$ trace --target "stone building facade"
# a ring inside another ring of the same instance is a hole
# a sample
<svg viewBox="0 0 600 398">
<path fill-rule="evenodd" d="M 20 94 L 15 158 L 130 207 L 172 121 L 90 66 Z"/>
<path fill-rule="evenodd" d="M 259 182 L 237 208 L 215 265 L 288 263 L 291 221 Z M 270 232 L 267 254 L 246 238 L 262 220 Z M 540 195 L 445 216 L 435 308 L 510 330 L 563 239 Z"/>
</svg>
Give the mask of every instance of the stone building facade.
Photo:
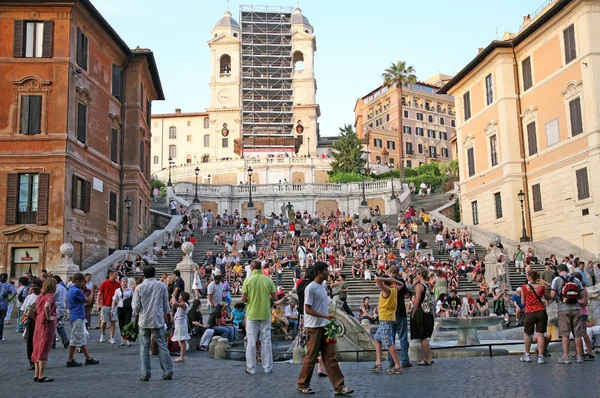
<svg viewBox="0 0 600 398">
<path fill-rule="evenodd" d="M 61 261 L 59 247 L 65 241 L 75 246 L 74 262 L 83 268 L 93 264 L 124 244 L 127 225 L 126 197 L 131 198 L 130 219 L 131 244 L 141 240 L 149 233 L 150 119 L 152 101 L 164 98 L 153 52 L 143 49 L 130 49 L 88 0 L 45 1 L 0 3 L 0 34 L 3 38 L 0 47 L 0 127 L 0 271 L 16 277 L 29 270 L 37 275 L 42 268 L 50 269 Z"/>
</svg>

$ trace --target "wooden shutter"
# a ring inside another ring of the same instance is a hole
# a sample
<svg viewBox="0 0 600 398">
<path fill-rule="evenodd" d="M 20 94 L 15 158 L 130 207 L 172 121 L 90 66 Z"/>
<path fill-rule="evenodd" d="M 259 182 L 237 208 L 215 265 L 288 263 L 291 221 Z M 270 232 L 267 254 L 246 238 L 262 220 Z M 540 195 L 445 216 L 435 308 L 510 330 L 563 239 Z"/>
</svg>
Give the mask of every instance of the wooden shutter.
<svg viewBox="0 0 600 398">
<path fill-rule="evenodd" d="M 41 124 L 42 102 L 42 96 L 38 95 L 29 96 L 29 134 L 41 134 Z"/>
<path fill-rule="evenodd" d="M 118 163 L 118 130 L 112 127 L 111 132 L 111 151 L 110 153 L 111 161 Z"/>
<path fill-rule="evenodd" d="M 117 194 L 113 192 L 110 192 L 109 197 L 109 220 L 115 222 L 117 221 Z"/>
<path fill-rule="evenodd" d="M 53 53 L 53 21 L 49 20 L 43 22 L 43 40 L 42 53 L 42 57 L 47 58 L 51 58 Z"/>
<path fill-rule="evenodd" d="M 72 187 L 71 191 L 72 201 L 72 208 L 77 208 L 77 186 L 78 178 L 73 173 L 72 178 Z"/>
<path fill-rule="evenodd" d="M 576 171 L 576 179 L 578 195 L 578 200 L 586 199 L 590 197 L 588 177 L 587 168 L 583 168 Z"/>
<path fill-rule="evenodd" d="M 86 138 L 87 116 L 87 108 L 84 104 L 78 103 L 78 107 L 77 130 L 77 140 L 85 144 L 86 142 Z"/>
<path fill-rule="evenodd" d="M 83 193 L 84 197 L 83 204 L 83 211 L 88 212 L 90 211 L 91 201 L 91 182 L 87 181 L 83 181 Z"/>
<path fill-rule="evenodd" d="M 149 127 L 151 127 L 151 101 L 149 100 L 147 100 L 147 112 L 146 119 L 148 128 Z"/>
<path fill-rule="evenodd" d="M 527 125 L 527 136 L 528 144 L 529 156 L 531 156 L 537 154 L 538 149 L 537 147 L 537 143 L 536 126 L 535 122 L 533 122 Z"/>
<path fill-rule="evenodd" d="M 499 219 L 503 217 L 502 204 L 501 194 L 499 193 L 495 193 L 494 196 L 496 218 Z"/>
<path fill-rule="evenodd" d="M 531 58 L 527 57 L 526 59 L 522 61 L 523 86 L 525 91 L 532 87 L 533 83 L 532 76 L 531 62 Z"/>
<path fill-rule="evenodd" d="M 20 122 L 20 126 L 19 130 L 21 134 L 29 134 L 29 102 L 30 96 L 23 95 L 25 96 L 21 96 Z"/>
<path fill-rule="evenodd" d="M 119 65 L 114 65 L 113 63 L 112 68 L 112 95 L 118 99 L 121 100 L 121 69 Z"/>
<path fill-rule="evenodd" d="M 469 148 L 467 151 L 468 169 L 468 173 L 469 177 L 474 175 L 475 173 L 474 153 L 474 149 L 473 148 Z"/>
<path fill-rule="evenodd" d="M 580 98 L 577 98 L 569 102 L 570 115 L 571 129 L 572 136 L 576 136 L 582 133 L 583 131 L 582 121 L 581 106 Z"/>
<path fill-rule="evenodd" d="M 88 39 L 78 27 L 77 32 L 77 63 L 82 69 L 87 71 L 88 46 Z"/>
<path fill-rule="evenodd" d="M 577 57 L 576 52 L 575 34 L 574 29 L 574 25 L 572 25 L 563 31 L 564 46 L 565 56 L 565 63 L 567 64 L 574 60 Z"/>
<path fill-rule="evenodd" d="M 140 170 L 143 175 L 144 172 L 144 151 L 145 149 L 143 139 L 139 144 L 139 164 Z"/>
<path fill-rule="evenodd" d="M 6 208 L 5 223 L 7 225 L 15 225 L 17 220 L 17 209 L 18 187 L 18 173 L 8 173 L 7 178 Z"/>
<path fill-rule="evenodd" d="M 469 119 L 470 119 L 471 115 L 470 98 L 470 92 L 466 92 L 463 96 L 464 117 L 464 119 L 465 121 Z"/>
<path fill-rule="evenodd" d="M 24 38 L 25 28 L 25 21 L 21 20 L 15 20 L 14 23 L 13 51 L 13 57 L 19 58 L 24 56 L 24 51 L 25 49 L 24 42 L 25 36 Z"/>
<path fill-rule="evenodd" d="M 48 223 L 48 209 L 49 187 L 49 173 L 40 173 L 38 176 L 38 184 L 37 215 L 36 224 L 44 225 Z"/>
<path fill-rule="evenodd" d="M 534 184 L 536 185 L 532 185 L 533 208 L 534 212 L 537 212 L 542 210 L 543 208 L 542 204 L 541 189 L 540 184 Z"/>
</svg>

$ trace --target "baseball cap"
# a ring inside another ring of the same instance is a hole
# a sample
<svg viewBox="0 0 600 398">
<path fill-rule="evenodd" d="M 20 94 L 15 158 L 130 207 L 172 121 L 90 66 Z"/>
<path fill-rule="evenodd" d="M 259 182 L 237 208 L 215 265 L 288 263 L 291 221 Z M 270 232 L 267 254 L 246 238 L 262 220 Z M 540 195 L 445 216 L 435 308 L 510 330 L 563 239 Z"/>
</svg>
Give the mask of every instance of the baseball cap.
<svg viewBox="0 0 600 398">
<path fill-rule="evenodd" d="M 1 273 L 0 276 L 0 281 L 5 282 L 6 282 L 8 278 L 8 274 L 6 273 Z"/>
</svg>

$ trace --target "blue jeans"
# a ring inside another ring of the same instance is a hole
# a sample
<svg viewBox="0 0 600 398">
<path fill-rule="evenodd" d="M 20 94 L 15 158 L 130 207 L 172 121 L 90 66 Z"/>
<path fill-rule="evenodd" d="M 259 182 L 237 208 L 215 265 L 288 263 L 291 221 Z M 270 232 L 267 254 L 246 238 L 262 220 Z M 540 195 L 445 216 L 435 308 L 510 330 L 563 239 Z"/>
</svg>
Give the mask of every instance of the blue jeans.
<svg viewBox="0 0 600 398">
<path fill-rule="evenodd" d="M 213 327 L 214 333 L 214 335 L 219 336 L 222 338 L 225 338 L 229 340 L 229 342 L 235 342 L 237 339 L 237 328 L 236 328 L 232 326 L 215 326 Z"/>
<path fill-rule="evenodd" d="M 173 364 L 166 345 L 164 328 L 157 328 L 153 329 L 141 328 L 139 330 L 140 343 L 141 371 L 142 377 L 151 376 L 150 347 L 150 336 L 152 335 L 158 347 L 158 353 L 160 365 L 163 372 L 163 376 L 172 375 L 173 373 Z"/>
<path fill-rule="evenodd" d="M 298 331 L 298 325 L 299 327 L 298 320 L 296 319 L 288 319 L 290 331 L 292 334 L 296 334 Z"/>
<path fill-rule="evenodd" d="M 21 333 L 25 332 L 24 331 L 25 326 L 22 322 L 22 318 L 23 314 L 19 307 L 17 315 L 17 325 L 16 332 Z"/>
<path fill-rule="evenodd" d="M 8 309 L 0 309 L 0 341 L 3 337 L 4 327 L 4 321 L 6 316 L 7 310 Z"/>
<path fill-rule="evenodd" d="M 397 334 L 401 344 L 400 358 L 400 362 L 403 364 L 411 363 L 410 362 L 408 355 L 409 344 L 408 339 L 408 328 L 407 317 L 400 317 L 392 324 L 392 333 L 394 337 L 394 345 L 396 341 L 396 334 Z M 393 361 L 389 352 L 388 353 L 388 362 L 393 365 Z"/>
</svg>

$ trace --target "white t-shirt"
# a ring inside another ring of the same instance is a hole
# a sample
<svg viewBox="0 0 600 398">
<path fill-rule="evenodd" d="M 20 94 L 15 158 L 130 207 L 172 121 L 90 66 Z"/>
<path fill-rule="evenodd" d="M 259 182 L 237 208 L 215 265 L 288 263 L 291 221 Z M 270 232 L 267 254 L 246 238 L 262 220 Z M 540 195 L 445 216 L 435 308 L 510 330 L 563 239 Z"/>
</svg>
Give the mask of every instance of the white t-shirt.
<svg viewBox="0 0 600 398">
<path fill-rule="evenodd" d="M 328 314 L 328 299 L 327 292 L 324 286 L 313 281 L 306 287 L 305 294 L 305 304 L 311 305 L 313 310 L 322 314 Z M 311 328 L 324 327 L 329 323 L 329 319 L 315 317 L 308 314 L 305 309 L 304 322 L 304 326 L 307 328 Z"/>
</svg>

